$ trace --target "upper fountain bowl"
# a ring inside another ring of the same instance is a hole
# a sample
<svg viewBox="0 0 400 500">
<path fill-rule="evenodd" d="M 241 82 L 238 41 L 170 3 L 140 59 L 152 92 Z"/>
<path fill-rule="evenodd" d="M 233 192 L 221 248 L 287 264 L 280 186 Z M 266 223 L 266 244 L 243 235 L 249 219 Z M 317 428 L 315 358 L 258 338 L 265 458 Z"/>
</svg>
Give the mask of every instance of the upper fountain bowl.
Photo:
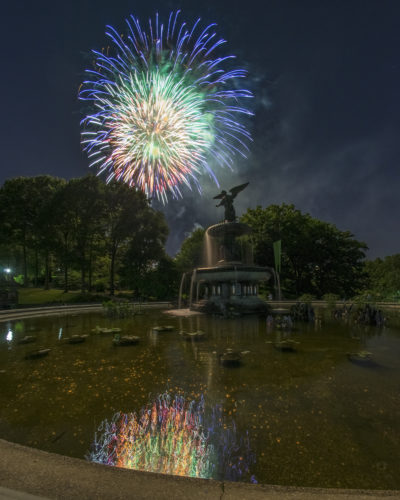
<svg viewBox="0 0 400 500">
<path fill-rule="evenodd" d="M 222 222 L 209 227 L 207 230 L 207 234 L 212 237 L 221 237 L 229 235 L 230 236 L 237 237 L 249 234 L 252 232 L 251 228 L 246 224 L 238 222 Z"/>
</svg>

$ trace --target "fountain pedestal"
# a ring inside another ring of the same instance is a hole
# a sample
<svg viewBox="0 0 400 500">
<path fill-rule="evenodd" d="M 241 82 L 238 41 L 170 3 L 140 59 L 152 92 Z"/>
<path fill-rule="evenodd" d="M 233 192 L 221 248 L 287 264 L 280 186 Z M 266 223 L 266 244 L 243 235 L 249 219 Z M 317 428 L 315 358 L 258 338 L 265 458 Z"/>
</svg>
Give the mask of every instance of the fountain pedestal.
<svg viewBox="0 0 400 500">
<path fill-rule="evenodd" d="M 245 224 L 236 222 L 225 222 L 209 227 L 206 233 L 207 267 L 195 268 L 192 274 L 189 301 L 190 309 L 209 313 L 230 314 L 242 314 L 263 313 L 267 311 L 267 303 L 258 297 L 259 283 L 270 279 L 272 272 L 269 268 L 254 265 L 251 253 L 247 243 L 240 238 L 251 233 L 251 228 Z"/>
</svg>

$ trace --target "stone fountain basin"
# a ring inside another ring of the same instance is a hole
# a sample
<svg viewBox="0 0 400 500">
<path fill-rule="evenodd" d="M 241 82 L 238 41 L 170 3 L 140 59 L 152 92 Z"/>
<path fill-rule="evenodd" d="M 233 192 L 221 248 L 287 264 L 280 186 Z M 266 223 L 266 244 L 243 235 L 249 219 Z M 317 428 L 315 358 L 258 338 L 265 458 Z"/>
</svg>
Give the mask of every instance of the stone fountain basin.
<svg viewBox="0 0 400 500">
<path fill-rule="evenodd" d="M 203 279 L 212 282 L 216 282 L 221 281 L 225 282 L 230 281 L 234 282 L 239 281 L 256 281 L 267 280 L 271 277 L 271 273 L 265 267 L 253 266 L 246 266 L 235 264 L 224 263 L 223 265 L 204 268 L 198 268 L 196 271 L 197 279 Z"/>
</svg>

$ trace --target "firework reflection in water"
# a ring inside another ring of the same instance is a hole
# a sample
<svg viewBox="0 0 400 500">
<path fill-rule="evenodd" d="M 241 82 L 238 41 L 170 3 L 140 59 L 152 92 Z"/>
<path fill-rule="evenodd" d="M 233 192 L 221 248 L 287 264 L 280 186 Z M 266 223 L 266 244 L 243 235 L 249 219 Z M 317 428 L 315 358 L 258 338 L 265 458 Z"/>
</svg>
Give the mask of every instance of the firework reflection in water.
<svg viewBox="0 0 400 500">
<path fill-rule="evenodd" d="M 142 409 L 139 414 L 133 413 L 116 413 L 110 422 L 106 420 L 101 423 L 90 453 L 86 459 L 95 462 L 120 467 L 169 474 L 203 478 L 226 479 L 233 481 L 244 480 L 255 482 L 254 476 L 250 476 L 250 467 L 255 461 L 255 456 L 250 448 L 248 435 L 238 438 L 235 424 L 227 425 L 224 420 L 221 406 L 215 406 L 210 412 L 206 412 L 204 398 L 201 397 L 199 402 L 186 400 L 183 396 L 172 397 L 166 392 Z"/>
</svg>

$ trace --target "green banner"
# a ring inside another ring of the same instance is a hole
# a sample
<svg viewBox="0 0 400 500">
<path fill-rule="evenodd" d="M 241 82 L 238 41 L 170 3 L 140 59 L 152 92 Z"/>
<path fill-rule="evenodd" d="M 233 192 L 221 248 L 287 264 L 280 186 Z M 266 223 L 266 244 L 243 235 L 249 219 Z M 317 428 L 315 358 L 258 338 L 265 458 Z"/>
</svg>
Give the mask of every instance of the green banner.
<svg viewBox="0 0 400 500">
<path fill-rule="evenodd" d="M 275 269 L 279 274 L 281 271 L 281 240 L 279 240 L 273 243 L 274 257 L 275 265 Z"/>
</svg>

